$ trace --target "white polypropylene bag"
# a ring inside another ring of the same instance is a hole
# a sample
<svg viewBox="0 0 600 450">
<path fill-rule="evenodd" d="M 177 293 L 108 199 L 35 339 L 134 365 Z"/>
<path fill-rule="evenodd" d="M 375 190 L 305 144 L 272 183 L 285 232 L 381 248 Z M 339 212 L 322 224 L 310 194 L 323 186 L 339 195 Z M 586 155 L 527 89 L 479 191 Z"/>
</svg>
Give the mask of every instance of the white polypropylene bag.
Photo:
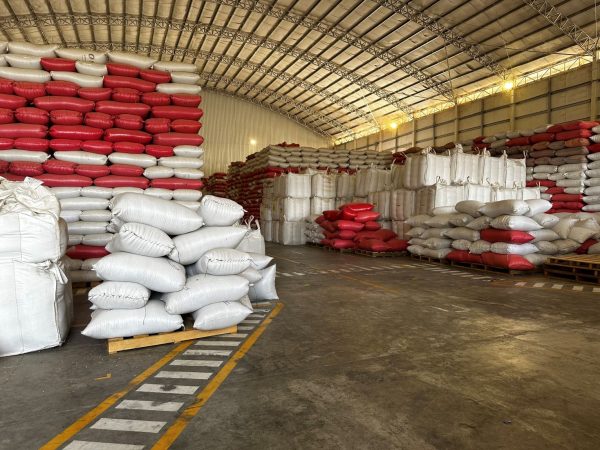
<svg viewBox="0 0 600 450">
<path fill-rule="evenodd" d="M 259 221 L 255 221 L 257 229 L 252 229 L 250 221 L 244 225 L 247 230 L 246 234 L 236 248 L 237 250 L 248 253 L 252 253 L 265 254 L 265 240 L 262 234 L 260 225 Z"/>
<path fill-rule="evenodd" d="M 92 62 L 100 64 L 104 64 L 107 62 L 107 58 L 106 53 L 102 52 L 95 52 L 87 49 L 67 48 L 59 48 L 54 51 L 58 57 L 68 59 L 79 61 L 88 62 Z"/>
<path fill-rule="evenodd" d="M 82 332 L 83 335 L 93 338 L 100 339 L 108 339 L 118 337 L 125 337 L 143 334 L 152 334 L 166 332 L 171 332 L 180 329 L 183 325 L 183 320 L 181 316 L 167 313 L 163 302 L 159 300 L 150 300 L 144 307 L 133 309 L 119 309 L 107 310 L 99 309 L 92 312 L 92 318 L 89 324 Z"/>
<path fill-rule="evenodd" d="M 252 265 L 255 269 L 260 270 L 266 268 L 270 263 L 273 259 L 274 258 L 267 255 L 249 252 L 248 253 L 249 255 L 252 259 Z"/>
<path fill-rule="evenodd" d="M 202 167 L 204 163 L 202 159 L 196 158 L 192 158 L 177 156 L 171 156 L 169 157 L 162 157 L 158 159 L 158 165 L 175 169 L 181 168 L 198 169 Z"/>
<path fill-rule="evenodd" d="M 558 248 L 553 242 L 545 241 L 539 241 L 534 244 L 538 249 L 539 253 L 546 255 L 553 255 L 558 253 Z"/>
<path fill-rule="evenodd" d="M 161 298 L 166 304 L 166 311 L 172 314 L 181 314 L 190 313 L 212 303 L 228 301 L 235 301 L 248 294 L 249 282 L 247 279 L 236 275 L 216 276 L 205 274 L 200 274 L 187 279 L 184 288 L 178 292 L 174 292 L 163 295 Z"/>
<path fill-rule="evenodd" d="M 119 231 L 106 246 L 106 250 L 111 253 L 120 252 L 124 252 L 151 257 L 159 257 L 164 256 L 170 253 L 174 247 L 172 239 L 163 231 L 157 228 L 147 225 L 139 223 L 127 223 L 121 227 Z"/>
<path fill-rule="evenodd" d="M 499 200 L 501 201 L 491 202 L 480 208 L 479 212 L 489 217 L 494 218 L 503 215 L 511 215 L 518 216 L 526 214 L 529 210 L 529 205 L 524 200 Z"/>
<path fill-rule="evenodd" d="M 557 225 L 555 225 L 552 229 L 559 235 L 561 239 L 567 239 L 570 231 L 573 226 L 579 221 L 577 219 L 570 217 L 566 217 L 560 219 Z"/>
<path fill-rule="evenodd" d="M 175 71 L 171 73 L 172 80 L 170 84 L 197 84 L 200 79 L 200 75 L 196 73 L 192 72 L 179 71 Z"/>
<path fill-rule="evenodd" d="M 81 243 L 84 245 L 103 247 L 107 245 L 113 237 L 113 233 L 98 233 L 96 234 L 89 234 L 82 237 Z"/>
<path fill-rule="evenodd" d="M 175 247 L 169 254 L 169 258 L 182 264 L 192 264 L 199 260 L 202 255 L 208 251 L 217 248 L 236 248 L 239 244 L 248 230 L 242 227 L 231 226 L 229 227 L 205 227 L 192 232 L 174 237 L 173 240 Z"/>
<path fill-rule="evenodd" d="M 108 56 L 109 61 L 121 64 L 125 64 L 134 66 L 141 69 L 147 69 L 151 67 L 158 62 L 155 58 L 148 57 L 133 53 L 120 51 L 109 51 Z"/>
<path fill-rule="evenodd" d="M 109 210 L 104 209 L 102 210 L 83 210 L 80 215 L 80 221 L 89 222 L 110 222 L 112 215 Z"/>
<path fill-rule="evenodd" d="M 82 212 L 81 210 L 64 210 L 60 212 L 60 217 L 68 223 L 80 221 L 80 216 Z"/>
<path fill-rule="evenodd" d="M 542 229 L 540 230 L 536 230 L 527 232 L 531 235 L 534 236 L 534 240 L 531 241 L 531 243 L 534 243 L 542 241 L 552 241 L 560 239 L 560 236 L 556 232 L 551 229 Z"/>
<path fill-rule="evenodd" d="M 169 94 L 177 94 L 181 93 L 197 95 L 201 93 L 201 87 L 196 85 L 180 83 L 161 83 L 156 86 L 156 91 L 159 92 Z"/>
<path fill-rule="evenodd" d="M 491 248 L 491 243 L 487 241 L 481 240 L 479 240 L 472 243 L 469 248 L 469 252 L 475 254 L 481 254 L 487 252 L 489 252 Z"/>
<path fill-rule="evenodd" d="M 60 205 L 62 210 L 78 210 L 82 211 L 95 210 L 101 210 L 106 209 L 109 205 L 109 200 L 100 198 L 84 197 L 71 197 L 60 199 Z"/>
<path fill-rule="evenodd" d="M 74 234 L 83 235 L 105 233 L 109 222 L 84 222 L 80 221 L 78 222 L 67 223 L 68 229 L 70 234 Z"/>
<path fill-rule="evenodd" d="M 489 217 L 485 216 L 482 216 L 475 219 L 467 224 L 466 227 L 477 231 L 480 231 L 486 228 L 489 228 L 490 224 L 493 219 Z"/>
<path fill-rule="evenodd" d="M 551 214 L 539 213 L 541 214 L 536 214 L 532 216 L 533 221 L 534 220 L 543 227 L 546 228 L 552 228 L 558 223 L 560 219 L 556 216 Z"/>
<path fill-rule="evenodd" d="M 202 192 L 197 190 L 187 189 L 174 189 L 173 192 L 173 199 L 179 201 L 196 202 L 200 200 L 202 196 Z"/>
<path fill-rule="evenodd" d="M 233 302 L 222 302 L 210 304 L 192 313 L 194 319 L 194 323 L 193 327 L 197 329 L 206 331 L 227 328 L 236 325 L 244 320 L 253 311 L 238 301 Z"/>
<path fill-rule="evenodd" d="M 101 279 L 108 281 L 128 281 L 138 283 L 154 291 L 166 293 L 167 292 L 175 292 L 183 289 L 185 282 L 185 270 L 182 265 L 164 258 L 156 258 L 126 253 L 117 252 L 103 257 L 94 267 L 95 271 Z"/>
<path fill-rule="evenodd" d="M 558 253 L 561 254 L 565 254 L 575 252 L 575 251 L 581 244 L 573 240 L 567 239 L 563 239 L 559 240 L 553 241 L 554 245 L 558 248 Z"/>
<path fill-rule="evenodd" d="M 492 220 L 490 224 L 492 228 L 503 230 L 510 230 L 529 231 L 538 230 L 544 228 L 534 220 L 528 217 L 523 216 L 507 215 L 501 215 Z"/>
<path fill-rule="evenodd" d="M 509 254 L 524 255 L 532 253 L 538 252 L 538 248 L 533 244 L 528 243 L 520 244 L 516 244 L 501 242 L 491 243 L 491 250 L 493 253 L 504 254 Z"/>
<path fill-rule="evenodd" d="M 88 294 L 88 300 L 99 309 L 136 309 L 145 306 L 149 299 L 151 293 L 149 289 L 139 284 L 131 282 L 118 282 L 106 281 L 91 289 Z"/>
<path fill-rule="evenodd" d="M 175 202 L 197 213 L 199 213 L 198 212 L 200 208 L 200 202 L 180 201 L 176 200 Z"/>
<path fill-rule="evenodd" d="M 103 76 L 99 76 L 93 75 L 74 72 L 62 71 L 51 71 L 50 73 L 52 80 L 62 81 L 66 81 L 74 83 L 82 87 L 90 88 L 103 86 Z"/>
<path fill-rule="evenodd" d="M 458 227 L 449 230 L 445 232 L 446 236 L 454 240 L 465 240 L 469 241 L 474 242 L 480 239 L 480 232 L 466 227 Z"/>
<path fill-rule="evenodd" d="M 79 74 L 101 77 L 108 74 L 107 66 L 105 64 L 101 64 L 92 62 L 76 61 L 76 69 Z"/>
<path fill-rule="evenodd" d="M 207 251 L 196 263 L 197 273 L 221 276 L 222 275 L 235 275 L 240 273 L 249 268 L 253 260 L 247 253 L 233 249 L 223 248 L 219 248 Z"/>
<path fill-rule="evenodd" d="M 197 73 L 199 69 L 195 64 L 181 62 L 167 61 L 158 61 L 153 65 L 153 69 L 165 71 L 170 72 L 193 72 Z"/>
<path fill-rule="evenodd" d="M 56 57 L 55 51 L 60 47 L 56 44 L 50 44 L 42 45 L 21 41 L 10 41 L 8 44 L 8 52 L 12 53 L 42 57 Z"/>
<path fill-rule="evenodd" d="M 472 242 L 468 240 L 467 240 L 460 239 L 452 241 L 451 247 L 457 250 L 468 251 L 472 243 Z"/>
<path fill-rule="evenodd" d="M 37 56 L 28 55 L 12 54 L 7 54 L 3 56 L 11 67 L 16 67 L 26 69 L 43 69 L 40 63 L 41 57 Z"/>
<path fill-rule="evenodd" d="M 174 168 L 162 166 L 152 166 L 145 169 L 143 174 L 145 178 L 152 179 L 158 179 L 169 178 L 173 176 L 175 172 Z"/>
<path fill-rule="evenodd" d="M 472 216 L 474 219 L 482 215 L 479 211 L 485 204 L 485 203 L 474 200 L 465 200 L 457 203 L 455 206 L 456 211 Z"/>
<path fill-rule="evenodd" d="M 174 155 L 184 157 L 197 158 L 201 157 L 204 153 L 203 147 L 188 145 L 180 145 L 173 148 Z"/>
<path fill-rule="evenodd" d="M 169 189 L 157 188 L 149 188 L 143 191 L 144 195 L 147 195 L 163 199 L 164 200 L 171 200 L 173 195 L 173 191 Z"/>
<path fill-rule="evenodd" d="M 57 199 L 74 198 L 81 196 L 82 188 L 78 187 L 50 187 L 51 193 L 55 195 Z"/>
<path fill-rule="evenodd" d="M 541 199 L 532 199 L 530 200 L 525 200 L 529 207 L 529 211 L 525 214 L 529 217 L 532 217 L 536 215 L 545 213 L 552 208 L 552 204 L 549 201 Z"/>
<path fill-rule="evenodd" d="M 262 275 L 259 270 L 258 270 L 253 267 L 250 267 L 245 270 L 244 271 L 239 273 L 238 275 L 245 278 L 251 283 L 255 283 L 261 279 L 262 279 Z"/>
<path fill-rule="evenodd" d="M 113 196 L 113 188 L 109 188 L 96 186 L 89 186 L 81 188 L 81 196 L 85 197 L 96 198 L 111 199 Z"/>
<path fill-rule="evenodd" d="M 4 150 L 0 151 L 0 160 L 5 161 L 11 162 L 15 161 L 30 162 L 43 163 L 51 157 L 51 156 L 44 152 L 12 149 L 10 150 Z"/>
<path fill-rule="evenodd" d="M 261 270 L 262 279 L 251 286 L 248 292 L 248 296 L 252 301 L 271 300 L 278 300 L 279 298 L 276 291 L 275 281 L 276 277 L 276 264 L 273 265 Z"/>
<path fill-rule="evenodd" d="M 63 161 L 72 162 L 77 164 L 100 165 L 106 165 L 108 160 L 107 156 L 99 154 L 89 152 L 81 151 L 56 151 L 53 156 L 57 159 Z"/>
<path fill-rule="evenodd" d="M 243 217 L 244 213 L 243 207 L 237 203 L 235 201 L 211 195 L 207 195 L 201 198 L 201 205 L 199 214 L 204 220 L 205 226 L 228 226 L 232 225 Z"/>
<path fill-rule="evenodd" d="M 157 160 L 154 156 L 146 154 L 136 154 L 122 153 L 116 152 L 112 153 L 108 156 L 108 160 L 113 164 L 118 164 L 133 165 L 139 167 L 146 168 L 158 165 L 157 164 Z"/>
<path fill-rule="evenodd" d="M 181 179 L 189 179 L 196 180 L 204 178 L 204 172 L 200 170 L 191 168 L 174 168 L 174 177 Z"/>
<path fill-rule="evenodd" d="M 50 81 L 51 77 L 50 73 L 46 71 L 42 70 L 34 69 L 28 69 L 12 67 L 0 67 L 0 77 L 5 78 L 16 81 L 30 82 L 43 83 Z"/>
</svg>

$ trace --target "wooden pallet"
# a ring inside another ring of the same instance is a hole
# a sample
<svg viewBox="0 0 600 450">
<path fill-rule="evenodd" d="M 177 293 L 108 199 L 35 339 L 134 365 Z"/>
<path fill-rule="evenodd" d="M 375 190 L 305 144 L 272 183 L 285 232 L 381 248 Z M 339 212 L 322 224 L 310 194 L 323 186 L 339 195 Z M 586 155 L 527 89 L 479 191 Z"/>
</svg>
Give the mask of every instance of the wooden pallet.
<svg viewBox="0 0 600 450">
<path fill-rule="evenodd" d="M 496 273 L 502 273 L 512 275 L 530 275 L 537 274 L 541 273 L 541 269 L 531 270 L 525 271 L 517 270 L 501 267 L 494 266 L 490 266 L 485 264 L 466 262 L 450 261 L 450 265 L 455 267 L 472 269 L 473 270 Z"/>
<path fill-rule="evenodd" d="M 411 258 L 417 259 L 421 261 L 433 263 L 444 264 L 448 265 L 449 261 L 446 259 L 442 259 L 436 258 L 420 255 L 411 254 Z"/>
<path fill-rule="evenodd" d="M 553 257 L 549 257 L 544 266 L 544 275 L 551 277 L 555 277 L 566 278 L 574 281 L 600 284 L 600 255 L 571 255 L 573 256 Z"/>
<path fill-rule="evenodd" d="M 306 242 L 305 246 L 306 245 L 312 247 L 323 248 L 324 246 L 323 244 L 319 243 Z"/>
<path fill-rule="evenodd" d="M 367 250 L 359 249 L 355 249 L 354 254 L 365 256 L 374 257 L 395 257 L 406 256 L 407 252 L 403 251 L 393 252 L 376 252 Z"/>
<path fill-rule="evenodd" d="M 122 351 L 174 343 L 190 340 L 198 339 L 225 334 L 233 333 L 237 333 L 237 326 L 222 329 L 207 331 L 203 331 L 192 328 L 190 324 L 186 324 L 185 329 L 172 332 L 161 333 L 146 335 L 138 335 L 130 337 L 120 338 L 112 338 L 107 340 L 108 353 L 113 354 Z"/>
<path fill-rule="evenodd" d="M 327 251 L 331 252 L 340 253 L 354 253 L 355 249 L 339 249 L 328 246 L 323 246 L 322 248 Z"/>
</svg>

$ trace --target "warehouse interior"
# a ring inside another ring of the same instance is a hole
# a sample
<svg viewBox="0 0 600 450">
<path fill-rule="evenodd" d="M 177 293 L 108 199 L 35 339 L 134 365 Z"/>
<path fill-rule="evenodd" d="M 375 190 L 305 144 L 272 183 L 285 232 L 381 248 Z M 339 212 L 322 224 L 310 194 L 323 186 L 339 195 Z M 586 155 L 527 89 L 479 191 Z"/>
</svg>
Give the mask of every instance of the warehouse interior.
<svg viewBox="0 0 600 450">
<path fill-rule="evenodd" d="M 210 448 L 597 449 L 600 438 L 598 367 L 600 268 L 600 152 L 598 10 L 597 0 L 138 0 L 123 2 L 103 0 L 6 0 L 0 3 L 0 285 L 0 382 L 4 386 L 0 414 L 0 449 L 124 450 Z"/>
</svg>

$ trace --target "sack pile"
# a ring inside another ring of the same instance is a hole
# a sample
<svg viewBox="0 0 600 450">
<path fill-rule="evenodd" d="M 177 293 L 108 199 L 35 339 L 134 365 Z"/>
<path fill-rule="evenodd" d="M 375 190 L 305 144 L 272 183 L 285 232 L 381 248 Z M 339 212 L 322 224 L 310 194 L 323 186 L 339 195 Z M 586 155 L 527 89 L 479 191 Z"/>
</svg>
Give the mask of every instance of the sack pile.
<svg viewBox="0 0 600 450">
<path fill-rule="evenodd" d="M 23 182 L 0 181 L 0 281 L 3 293 L 0 303 L 0 356 L 16 355 L 61 345 L 68 335 L 73 314 L 72 291 L 66 272 L 67 231 L 65 222 L 59 218 L 60 207 L 58 201 L 47 188 L 41 186 L 41 182 L 28 178 Z"/>
<path fill-rule="evenodd" d="M 183 314 L 192 314 L 195 328 L 203 330 L 219 329 L 235 325 L 245 319 L 252 311 L 251 300 L 277 299 L 275 288 L 275 266 L 268 266 L 272 259 L 264 254 L 264 243 L 259 231 L 235 224 L 244 214 L 242 207 L 231 200 L 210 196 L 203 197 L 198 213 L 177 203 L 142 194 L 126 193 L 114 198 L 111 203 L 112 221 L 119 231 L 106 246 L 110 254 L 95 262 L 93 269 L 104 282 L 89 292 L 89 299 L 93 306 L 92 320 L 82 334 L 99 339 L 174 331 L 183 327 Z"/>
<path fill-rule="evenodd" d="M 229 194 L 229 185 L 228 181 L 227 174 L 223 172 L 216 172 L 206 178 L 203 178 L 202 180 L 204 184 L 204 191 L 209 194 L 215 195 L 215 196 L 227 198 Z"/>
</svg>

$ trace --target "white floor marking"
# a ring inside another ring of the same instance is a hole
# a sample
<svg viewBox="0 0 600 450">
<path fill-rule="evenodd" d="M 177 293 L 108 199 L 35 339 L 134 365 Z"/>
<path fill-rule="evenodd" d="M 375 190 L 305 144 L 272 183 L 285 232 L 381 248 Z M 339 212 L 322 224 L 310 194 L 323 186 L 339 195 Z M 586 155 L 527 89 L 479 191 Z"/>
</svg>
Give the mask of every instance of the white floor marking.
<svg viewBox="0 0 600 450">
<path fill-rule="evenodd" d="M 338 273 L 338 270 L 330 270 L 330 272 L 334 273 Z"/>
<path fill-rule="evenodd" d="M 229 356 L 232 352 L 229 350 L 204 349 L 200 350 L 191 349 L 186 351 L 182 354 L 185 356 Z"/>
<path fill-rule="evenodd" d="M 171 361 L 170 365 L 175 366 L 180 366 L 201 367 L 219 367 L 222 363 L 221 361 L 209 360 L 188 360 L 179 359 Z"/>
<path fill-rule="evenodd" d="M 294 272 L 292 273 L 299 276 L 303 276 L 306 274 L 302 273 Z"/>
<path fill-rule="evenodd" d="M 187 395 L 193 395 L 199 387 L 199 386 L 170 385 L 152 384 L 146 383 L 142 385 L 136 390 L 137 392 L 156 393 L 176 394 Z"/>
<path fill-rule="evenodd" d="M 583 286 L 574 286 L 573 285 L 572 290 L 577 291 L 583 291 Z"/>
<path fill-rule="evenodd" d="M 165 412 L 176 412 L 183 406 L 184 402 L 160 402 L 140 400 L 124 400 L 115 407 L 117 409 L 138 410 L 154 411 Z"/>
<path fill-rule="evenodd" d="M 519 282 L 515 283 L 515 286 L 521 287 L 526 285 L 526 282 Z"/>
<path fill-rule="evenodd" d="M 158 433 L 166 423 L 162 421 L 148 421 L 144 420 L 122 419 L 101 418 L 93 425 L 90 428 L 94 429 L 119 431 L 153 433 Z"/>
<path fill-rule="evenodd" d="M 260 322 L 260 320 L 247 320 L 247 319 L 241 322 L 243 324 L 259 324 Z"/>
<path fill-rule="evenodd" d="M 254 313 L 252 313 L 247 317 L 260 318 L 265 317 L 265 314 L 263 314 L 252 312 Z"/>
<path fill-rule="evenodd" d="M 211 372 L 191 372 L 169 371 L 160 371 L 154 376 L 157 378 L 183 379 L 208 380 L 212 374 Z"/>
<path fill-rule="evenodd" d="M 552 287 L 552 289 L 562 289 L 563 285 L 561 284 L 553 284 Z"/>
<path fill-rule="evenodd" d="M 279 274 L 285 276 L 289 277 L 293 275 L 287 274 L 289 273 L 279 272 Z"/>
<path fill-rule="evenodd" d="M 207 341 L 201 340 L 197 342 L 193 345 L 200 346 L 209 346 L 228 347 L 236 347 L 241 343 L 238 341 Z"/>
<path fill-rule="evenodd" d="M 255 328 L 254 326 L 244 326 L 238 325 L 238 330 L 243 331 L 249 331 Z"/>
<path fill-rule="evenodd" d="M 593 290 L 593 292 L 600 292 L 600 288 L 596 287 L 594 287 Z"/>
<path fill-rule="evenodd" d="M 219 336 L 222 338 L 244 338 L 248 336 L 248 334 L 246 333 L 231 333 L 229 334 Z"/>
<path fill-rule="evenodd" d="M 64 450 L 141 450 L 145 447 L 142 445 L 138 445 L 124 444 L 112 443 L 100 442 L 86 441 L 74 440 L 65 447 L 64 446 Z"/>
<path fill-rule="evenodd" d="M 330 273 L 327 271 L 321 271 L 318 273 L 325 274 Z"/>
<path fill-rule="evenodd" d="M 533 287 L 535 288 L 539 288 L 544 286 L 546 284 L 544 283 L 534 283 Z"/>
</svg>

